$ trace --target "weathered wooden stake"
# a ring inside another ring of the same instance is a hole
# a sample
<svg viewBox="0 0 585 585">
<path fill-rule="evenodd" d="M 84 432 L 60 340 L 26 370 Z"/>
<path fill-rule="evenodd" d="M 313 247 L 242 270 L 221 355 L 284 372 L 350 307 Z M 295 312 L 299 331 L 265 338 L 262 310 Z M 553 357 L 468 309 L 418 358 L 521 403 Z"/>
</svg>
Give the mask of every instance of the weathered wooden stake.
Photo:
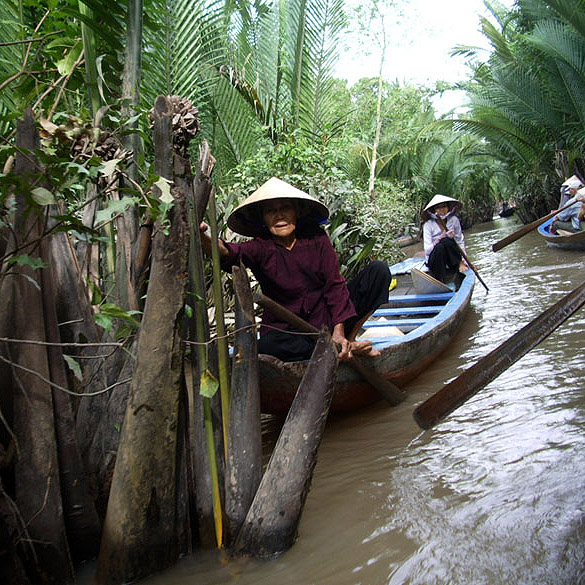
<svg viewBox="0 0 585 585">
<path fill-rule="evenodd" d="M 225 507 L 227 535 L 226 543 L 228 547 L 232 544 L 244 521 L 257 490 L 262 474 L 262 452 L 260 398 L 258 375 L 257 344 L 252 293 L 246 271 L 243 266 L 234 266 L 232 270 L 234 287 L 236 295 L 235 318 L 236 333 L 233 348 L 232 383 L 230 406 L 228 453 L 226 469 L 226 500 Z"/>
<path fill-rule="evenodd" d="M 296 539 L 298 525 L 309 489 L 333 393 L 337 367 L 337 352 L 329 334 L 324 331 L 319 337 L 311 359 L 284 424 L 276 445 L 251 507 L 233 548 L 233 553 L 265 557 L 279 554 L 290 548 Z"/>
</svg>

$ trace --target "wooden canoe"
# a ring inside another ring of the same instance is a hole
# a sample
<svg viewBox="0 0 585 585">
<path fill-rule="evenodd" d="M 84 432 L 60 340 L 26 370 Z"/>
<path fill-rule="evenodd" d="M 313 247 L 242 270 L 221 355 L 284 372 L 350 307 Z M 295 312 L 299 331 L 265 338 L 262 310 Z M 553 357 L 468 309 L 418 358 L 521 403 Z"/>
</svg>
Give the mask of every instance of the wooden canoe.
<svg viewBox="0 0 585 585">
<path fill-rule="evenodd" d="M 564 232 L 557 234 L 550 233 L 553 217 L 539 226 L 538 227 L 538 232 L 545 240 L 548 245 L 555 247 L 566 249 L 585 250 L 585 231 L 582 231 L 574 233 Z"/>
<path fill-rule="evenodd" d="M 429 366 L 449 344 L 459 329 L 468 310 L 476 278 L 472 270 L 468 270 L 458 290 L 431 294 L 417 294 L 413 287 L 410 272 L 413 267 L 421 269 L 424 259 L 412 258 L 391 267 L 393 277 L 398 278 L 398 286 L 390 292 L 388 303 L 378 309 L 365 324 L 361 337 L 371 339 L 382 355 L 375 358 L 364 358 L 368 365 L 401 388 Z M 285 414 L 291 404 L 308 362 L 283 362 L 272 356 L 260 354 L 259 367 L 262 413 Z M 350 367 L 340 362 L 331 408 L 332 412 L 348 412 L 380 400 L 380 395 Z"/>
</svg>

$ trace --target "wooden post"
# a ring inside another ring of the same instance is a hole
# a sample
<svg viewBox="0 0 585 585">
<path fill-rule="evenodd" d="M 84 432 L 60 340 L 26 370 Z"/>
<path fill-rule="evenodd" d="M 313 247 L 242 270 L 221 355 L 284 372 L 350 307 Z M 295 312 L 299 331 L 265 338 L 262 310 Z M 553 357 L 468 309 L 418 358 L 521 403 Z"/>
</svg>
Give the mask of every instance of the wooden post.
<svg viewBox="0 0 585 585">
<path fill-rule="evenodd" d="M 260 396 L 258 375 L 257 344 L 252 293 L 245 268 L 241 265 L 233 267 L 232 272 L 236 298 L 235 321 L 236 331 L 233 349 L 232 384 L 230 411 L 228 450 L 226 469 L 226 499 L 225 508 L 228 548 L 232 543 L 245 519 L 260 482 L 262 473 L 262 454 Z"/>
<path fill-rule="evenodd" d="M 318 339 L 314 352 L 290 409 L 270 460 L 251 507 L 233 548 L 233 553 L 257 556 L 273 556 L 283 552 L 292 546 L 297 535 L 297 529 L 309 489 L 333 393 L 337 368 L 337 352 L 329 334 L 324 331 Z"/>
</svg>

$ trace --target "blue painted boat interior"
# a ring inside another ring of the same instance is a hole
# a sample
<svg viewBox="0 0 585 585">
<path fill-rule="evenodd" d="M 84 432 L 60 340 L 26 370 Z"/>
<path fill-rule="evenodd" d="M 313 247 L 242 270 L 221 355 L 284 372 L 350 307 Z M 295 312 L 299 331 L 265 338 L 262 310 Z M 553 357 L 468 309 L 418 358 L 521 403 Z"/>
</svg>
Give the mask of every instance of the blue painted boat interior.
<svg viewBox="0 0 585 585">
<path fill-rule="evenodd" d="M 476 277 L 471 269 L 465 272 L 465 277 L 458 291 L 454 292 L 433 294 L 420 294 L 390 295 L 389 300 L 392 304 L 401 303 L 409 304 L 426 302 L 434 304 L 425 306 L 381 308 L 374 312 L 373 316 L 364 325 L 365 330 L 392 326 L 406 329 L 403 335 L 392 335 L 385 337 L 377 337 L 372 339 L 374 347 L 379 350 L 395 345 L 401 344 L 425 335 L 438 325 L 450 319 L 459 308 L 468 301 L 472 293 Z M 411 258 L 390 267 L 392 275 L 408 274 L 411 268 L 415 267 L 421 270 L 421 265 L 425 261 L 420 258 Z M 385 317 L 384 321 L 377 321 L 381 317 Z M 368 338 L 366 333 L 363 338 Z"/>
</svg>

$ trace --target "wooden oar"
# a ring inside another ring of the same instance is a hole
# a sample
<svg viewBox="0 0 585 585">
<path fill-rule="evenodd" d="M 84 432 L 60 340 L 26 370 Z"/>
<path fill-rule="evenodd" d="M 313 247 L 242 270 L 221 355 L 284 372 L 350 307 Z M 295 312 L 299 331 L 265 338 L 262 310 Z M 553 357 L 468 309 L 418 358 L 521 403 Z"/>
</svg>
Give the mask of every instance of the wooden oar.
<svg viewBox="0 0 585 585">
<path fill-rule="evenodd" d="M 572 204 L 566 205 L 551 213 L 524 226 L 520 229 L 504 238 L 492 245 L 492 250 L 496 252 L 513 242 L 519 239 L 528 233 L 556 215 L 560 212 L 572 206 L 574 202 Z"/>
<path fill-rule="evenodd" d="M 489 289 L 481 277 L 477 269 L 474 265 L 470 260 L 465 252 L 457 242 L 453 239 L 462 257 L 475 274 L 480 282 L 486 290 L 486 292 L 489 292 Z M 437 215 L 436 221 L 442 228 L 445 232 L 448 231 L 445 220 Z"/>
<path fill-rule="evenodd" d="M 491 352 L 417 407 L 413 414 L 415 420 L 421 428 L 428 429 L 457 408 L 543 340 L 575 312 L 585 304 L 585 281 L 583 283 L 529 323 Z"/>
<path fill-rule="evenodd" d="M 397 405 L 406 398 L 406 394 L 399 388 L 391 382 L 383 377 L 365 363 L 356 355 L 352 359 L 346 362 L 349 366 L 356 370 L 362 377 L 372 385 L 384 399 L 392 405 Z M 309 333 L 320 333 L 317 328 L 268 297 L 258 292 L 254 297 L 255 302 L 298 330 Z"/>
</svg>

